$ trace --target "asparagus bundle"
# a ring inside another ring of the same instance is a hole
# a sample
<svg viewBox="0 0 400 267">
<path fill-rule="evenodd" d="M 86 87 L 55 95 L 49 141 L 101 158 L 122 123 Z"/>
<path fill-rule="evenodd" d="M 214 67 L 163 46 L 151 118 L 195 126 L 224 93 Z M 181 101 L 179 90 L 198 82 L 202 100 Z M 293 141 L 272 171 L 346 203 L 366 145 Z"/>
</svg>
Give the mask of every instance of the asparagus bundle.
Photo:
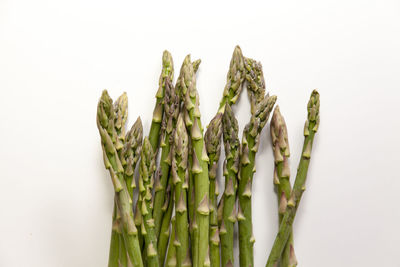
<svg viewBox="0 0 400 267">
<path fill-rule="evenodd" d="M 121 229 L 125 247 L 129 258 L 129 262 L 135 266 L 143 266 L 137 232 L 133 219 L 132 203 L 124 178 L 124 169 L 117 151 L 117 139 L 119 139 L 114 125 L 114 119 L 116 115 L 111 99 L 106 91 L 103 92 L 98 105 L 97 116 L 97 124 L 101 138 L 105 166 L 109 170 L 116 195 L 115 202 L 121 216 L 122 225 Z M 124 253 L 126 252 L 122 251 L 121 250 L 119 254 Z"/>
<path fill-rule="evenodd" d="M 255 107 L 255 111 L 251 118 L 250 122 L 246 126 L 243 133 L 241 156 L 240 155 L 241 169 L 238 190 L 239 207 L 238 212 L 239 232 L 240 266 L 254 266 L 253 251 L 253 245 L 255 241 L 252 228 L 251 197 L 252 178 L 255 171 L 255 157 L 258 150 L 260 134 L 268 119 L 270 113 L 276 101 L 276 96 L 269 97 L 268 95 Z"/>
<path fill-rule="evenodd" d="M 142 146 L 143 131 L 140 117 L 127 133 L 125 127 L 128 114 L 128 104 L 126 92 L 113 103 L 106 90 L 101 96 L 97 110 L 97 124 L 101 138 L 105 166 L 109 171 L 115 192 L 112 230 L 109 260 L 109 266 L 184 266 L 207 267 L 234 266 L 234 223 L 239 222 L 239 232 L 240 266 L 254 266 L 253 253 L 254 238 L 253 234 L 251 208 L 252 182 L 255 169 L 255 157 L 258 150 L 260 134 L 276 101 L 276 96 L 265 95 L 265 85 L 261 63 L 242 55 L 241 49 L 237 45 L 233 53 L 221 102 L 217 113 L 210 123 L 204 136 L 200 118 L 199 101 L 195 75 L 201 60 L 192 61 L 188 55 L 184 60 L 174 89 L 173 84 L 173 62 L 169 51 L 164 51 L 163 64 L 150 131 Z M 271 124 L 271 135 L 275 160 L 274 181 L 278 195 L 280 228 L 266 266 L 296 267 L 297 263 L 293 247 L 292 226 L 304 188 L 314 136 L 319 126 L 319 95 L 314 89 L 308 105 L 308 118 L 304 129 L 305 141 L 296 179 L 292 190 L 289 179 L 290 175 L 288 159 L 290 155 L 286 124 L 277 106 Z M 245 80 L 251 107 L 251 119 L 244 129 L 241 146 L 238 137 L 238 124 L 231 107 L 239 97 Z M 217 171 L 220 154 L 222 133 L 225 150 L 225 156 L 223 172 L 225 179 L 224 193 L 217 207 L 218 191 Z M 136 187 L 134 172 L 141 156 L 140 164 L 137 203 L 132 202 L 134 191 Z M 157 160 L 159 145 L 162 150 L 159 164 Z"/>
<path fill-rule="evenodd" d="M 273 179 L 278 194 L 279 212 L 279 222 L 281 222 L 287 206 L 287 203 L 290 197 L 292 191 L 290 181 L 290 170 L 288 158 L 289 158 L 290 154 L 287 129 L 285 121 L 280 112 L 279 106 L 276 106 L 271 121 L 271 127 L 270 129 L 275 161 L 275 165 Z M 295 266 L 298 264 L 294 253 L 293 242 L 293 235 L 291 232 L 289 240 L 285 246 L 283 254 L 281 258 L 281 267 Z"/>
<path fill-rule="evenodd" d="M 315 89 L 312 93 L 307 107 L 308 111 L 308 116 L 304 128 L 304 133 L 305 139 L 296 177 L 291 196 L 287 204 L 286 210 L 283 216 L 278 233 L 275 240 L 266 265 L 268 267 L 273 267 L 279 260 L 290 236 L 294 219 L 303 193 L 305 189 L 305 185 L 311 154 L 314 137 L 319 127 L 319 107 L 320 105 L 319 94 Z"/>
<path fill-rule="evenodd" d="M 220 230 L 222 262 L 222 266 L 233 266 L 234 264 L 233 246 L 234 240 L 234 224 L 236 221 L 236 206 L 235 208 L 236 199 L 237 181 L 238 177 L 239 165 L 240 143 L 238 137 L 238 123 L 230 106 L 227 104 L 223 117 L 223 135 L 226 159 L 225 159 L 223 172 L 225 177 L 225 190 L 221 201 L 222 213 L 222 217 L 219 224 Z"/>
</svg>

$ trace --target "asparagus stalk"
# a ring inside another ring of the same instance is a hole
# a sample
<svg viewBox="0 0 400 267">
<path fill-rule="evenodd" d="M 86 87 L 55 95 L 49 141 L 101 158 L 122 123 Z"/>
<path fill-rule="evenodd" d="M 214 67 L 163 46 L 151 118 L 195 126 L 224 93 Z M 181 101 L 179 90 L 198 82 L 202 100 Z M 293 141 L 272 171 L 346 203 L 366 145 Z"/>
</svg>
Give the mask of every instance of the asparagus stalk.
<svg viewBox="0 0 400 267">
<path fill-rule="evenodd" d="M 116 195 L 116 205 L 120 212 L 123 227 L 121 227 L 123 237 L 128 254 L 130 260 L 134 266 L 143 266 L 138 239 L 137 234 L 137 230 L 133 221 L 133 215 L 131 201 L 124 178 L 124 170 L 119 156 L 117 151 L 116 140 L 119 139 L 114 124 L 114 119 L 116 115 L 111 99 L 106 90 L 104 90 L 99 102 L 97 112 L 97 124 L 101 138 L 103 151 L 104 161 L 106 167 L 110 173 Z"/>
<path fill-rule="evenodd" d="M 191 139 L 193 151 L 192 168 L 191 170 L 194 175 L 195 201 L 194 219 L 196 223 L 192 226 L 194 228 L 194 238 L 192 250 L 193 262 L 193 267 L 203 267 L 207 262 L 208 247 L 209 239 L 208 235 L 209 231 L 209 195 L 208 158 L 205 147 L 200 119 L 199 98 L 196 86 L 196 80 L 194 71 L 190 59 L 190 54 L 184 60 L 181 70 L 181 78 L 180 82 L 181 94 L 184 98 L 185 116 L 185 122 Z"/>
<path fill-rule="evenodd" d="M 161 224 L 163 216 L 163 212 L 162 207 L 164 203 L 165 197 L 165 190 L 167 185 L 170 172 L 171 160 L 171 154 L 172 132 L 175 126 L 177 117 L 179 112 L 179 108 L 180 100 L 173 87 L 171 80 L 167 77 L 164 82 L 165 84 L 164 111 L 164 120 L 163 118 L 164 130 L 163 139 L 161 144 L 162 150 L 160 164 L 161 172 L 161 176 L 156 185 L 155 186 L 153 215 L 154 219 L 156 236 L 159 237 L 160 233 Z"/>
<path fill-rule="evenodd" d="M 234 238 L 234 224 L 236 221 L 236 210 L 235 206 L 236 200 L 237 180 L 239 165 L 240 143 L 238 137 L 238 123 L 229 104 L 227 105 L 223 117 L 223 137 L 224 141 L 226 158 L 224 163 L 225 189 L 222 197 L 223 201 L 222 216 L 220 224 L 220 231 L 222 262 L 222 266 L 233 266 L 234 264 L 233 246 Z"/>
<path fill-rule="evenodd" d="M 188 154 L 188 136 L 183 118 L 181 113 L 178 118 L 176 130 L 174 136 L 174 140 L 172 164 L 171 173 L 174 186 L 175 196 L 175 211 L 176 221 L 174 246 L 176 246 L 176 261 L 178 267 L 185 266 L 191 266 L 189 243 L 189 226 L 187 210 L 187 200 L 188 178 L 187 162 Z"/>
<path fill-rule="evenodd" d="M 280 225 L 279 231 L 277 235 L 270 253 L 266 266 L 271 267 L 275 266 L 281 257 L 286 244 L 290 236 L 294 219 L 303 193 L 305 189 L 305 185 L 311 154 L 314 137 L 318 129 L 320 118 L 319 114 L 320 100 L 319 94 L 315 89 L 311 95 L 307 108 L 308 110 L 308 117 L 304 129 L 304 133 L 305 139 L 301 156 L 293 189 Z M 288 266 L 295 266 L 296 262 L 291 262 Z"/>
<path fill-rule="evenodd" d="M 210 185 L 209 196 L 210 200 L 209 205 L 210 203 L 210 239 L 209 243 L 210 251 L 210 258 L 211 266 L 216 267 L 220 267 L 220 262 L 219 235 L 217 213 L 217 200 L 219 192 L 218 188 L 218 184 L 216 180 L 219 159 L 220 155 L 221 147 L 222 123 L 222 113 L 218 113 L 211 121 L 204 136 L 206 148 L 209 157 L 208 172 L 209 170 Z"/>
<path fill-rule="evenodd" d="M 238 190 L 239 206 L 238 211 L 239 233 L 240 266 L 254 266 L 253 251 L 253 247 L 255 240 L 253 235 L 251 205 L 251 191 L 253 175 L 255 171 L 255 157 L 258 150 L 260 134 L 268 119 L 270 113 L 276 101 L 276 96 L 270 96 L 266 95 L 262 101 L 258 103 L 252 116 L 250 121 L 246 126 L 243 133 L 241 156 L 240 158 L 241 164 L 240 178 L 239 183 Z"/>
<path fill-rule="evenodd" d="M 249 58 L 244 57 L 244 62 L 245 70 L 245 76 L 247 83 L 247 90 L 251 106 L 251 114 L 254 114 L 257 104 L 257 103 L 261 102 L 265 95 L 265 83 L 261 63 Z"/>
<path fill-rule="evenodd" d="M 167 187 L 166 194 L 166 196 L 164 204 L 162 208 L 164 212 L 164 214 L 161 226 L 160 235 L 158 241 L 158 249 L 159 262 L 161 266 L 164 266 L 165 258 L 169 240 L 171 232 L 170 231 L 170 226 L 173 209 L 174 206 L 172 186 L 171 187 L 172 182 L 171 180 Z"/>
<path fill-rule="evenodd" d="M 169 267 L 173 267 L 177 266 L 176 253 L 176 247 L 173 243 L 175 239 L 175 235 L 176 231 L 175 229 L 176 227 L 175 223 L 176 223 L 175 219 L 175 215 L 171 220 L 171 237 L 169 242 L 167 256 L 167 260 L 166 265 Z"/>
<path fill-rule="evenodd" d="M 189 182 L 188 195 L 188 211 L 190 226 L 190 236 L 192 247 L 194 247 L 193 240 L 194 242 L 193 230 L 197 227 L 194 216 L 195 198 L 194 179 L 193 181 L 194 176 L 191 170 L 192 170 L 192 162 L 193 156 L 192 158 L 193 151 L 192 147 L 191 140 L 189 140 L 189 146 L 188 151 L 189 149 L 188 158 Z M 180 86 L 181 82 L 181 75 L 179 75 L 178 79 L 175 86 L 176 92 L 182 96 L 182 90 Z M 199 59 L 192 62 L 194 72 L 197 73 L 201 60 Z M 182 74 L 182 69 L 181 72 Z"/>
<path fill-rule="evenodd" d="M 120 217 L 117 217 L 117 209 L 114 202 L 113 218 L 112 225 L 112 230 L 110 246 L 109 253 L 109 257 L 108 266 L 111 267 L 118 267 L 119 251 L 119 245 L 120 241 L 122 238 L 120 230 Z"/>
<path fill-rule="evenodd" d="M 160 131 L 162 122 L 163 112 L 164 107 L 163 104 L 163 100 L 165 92 L 166 80 L 173 81 L 174 72 L 172 56 L 169 52 L 165 50 L 162 57 L 162 72 L 159 79 L 159 86 L 158 90 L 156 94 L 156 104 L 153 112 L 153 116 L 149 134 L 149 139 L 154 152 L 157 154 L 158 147 L 160 138 Z"/>
<path fill-rule="evenodd" d="M 280 223 L 286 210 L 287 204 L 291 194 L 290 174 L 289 159 L 290 153 L 289 146 L 287 129 L 285 121 L 280 112 L 279 106 L 276 106 L 271 121 L 271 136 L 275 160 L 274 177 L 274 183 L 278 194 L 279 214 L 279 221 Z M 285 246 L 283 254 L 281 258 L 281 267 L 295 266 L 297 265 L 296 257 L 295 257 L 293 245 L 293 234 L 290 232 L 289 240 Z"/>
<path fill-rule="evenodd" d="M 142 221 L 141 206 L 141 201 L 139 196 L 136 202 L 134 217 L 134 223 L 137 229 L 138 233 L 138 239 L 140 248 L 143 248 L 143 242 L 144 244 L 143 236 L 141 230 Z M 139 193 L 140 195 L 140 192 Z"/>
<path fill-rule="evenodd" d="M 114 144 L 117 148 L 118 153 L 121 153 L 123 146 L 125 135 L 125 124 L 127 119 L 128 111 L 127 106 L 128 102 L 127 99 L 127 95 L 125 92 L 114 102 L 114 112 L 115 110 L 114 125 L 117 136 L 114 140 Z M 121 254 L 119 252 L 121 245 L 120 243 L 123 242 L 122 234 L 119 228 L 117 227 L 121 227 L 121 223 L 116 221 L 117 208 L 114 202 L 113 220 L 112 225 L 112 233 L 110 245 L 109 266 L 119 266 L 118 260 Z"/>
<path fill-rule="evenodd" d="M 154 182 L 155 160 L 153 149 L 150 142 L 147 136 L 144 140 L 141 156 L 140 169 L 139 189 L 140 193 L 139 197 L 141 200 L 142 226 L 142 234 L 144 238 L 145 247 L 146 261 L 147 266 L 152 267 L 159 267 L 159 261 L 157 253 L 157 237 L 155 231 L 154 220 L 152 214 L 152 190 Z"/>
<path fill-rule="evenodd" d="M 223 94 L 222 100 L 221 100 L 218 112 L 219 113 L 223 114 L 226 103 L 227 104 L 231 105 L 235 103 L 239 97 L 242 90 L 242 86 L 245 76 L 244 65 L 244 61 L 241 49 L 239 46 L 236 46 L 234 50 L 230 64 L 229 70 L 227 76 L 227 82 L 224 89 Z"/>
</svg>

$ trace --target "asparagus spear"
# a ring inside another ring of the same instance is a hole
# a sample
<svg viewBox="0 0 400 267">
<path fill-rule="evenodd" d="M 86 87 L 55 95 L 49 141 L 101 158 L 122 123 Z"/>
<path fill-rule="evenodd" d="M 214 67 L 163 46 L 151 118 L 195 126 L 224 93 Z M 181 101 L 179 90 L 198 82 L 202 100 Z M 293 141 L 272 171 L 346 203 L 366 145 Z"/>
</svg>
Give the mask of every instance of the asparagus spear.
<svg viewBox="0 0 400 267">
<path fill-rule="evenodd" d="M 227 82 L 224 89 L 223 93 L 223 97 L 220 103 L 218 113 L 224 113 L 225 104 L 231 105 L 235 103 L 239 97 L 242 90 L 242 86 L 244 79 L 245 75 L 244 68 L 244 64 L 242 52 L 240 47 L 236 46 L 234 50 L 230 64 L 230 67 L 227 76 Z"/>
<path fill-rule="evenodd" d="M 265 83 L 261 63 L 249 58 L 244 58 L 245 73 L 245 77 L 247 82 L 247 90 L 251 106 L 251 114 L 254 114 L 257 104 L 257 103 L 261 102 L 265 95 Z"/>
<path fill-rule="evenodd" d="M 175 239 L 175 235 L 176 231 L 175 232 L 176 224 L 175 226 L 176 221 L 175 220 L 175 215 L 171 220 L 171 237 L 169 242 L 167 256 L 167 260 L 166 265 L 169 267 L 173 267 L 177 266 L 176 255 L 176 246 L 173 245 L 173 243 Z"/>
<path fill-rule="evenodd" d="M 276 96 L 270 96 L 266 95 L 262 101 L 258 103 L 252 116 L 250 121 L 246 126 L 243 133 L 241 156 L 240 158 L 241 164 L 240 178 L 239 183 L 238 190 L 239 206 L 238 211 L 239 233 L 240 266 L 254 266 L 253 251 L 253 245 L 255 241 L 252 228 L 251 203 L 251 192 L 252 180 L 255 169 L 255 158 L 259 143 L 260 134 L 268 119 L 270 113 L 276 101 Z"/>
<path fill-rule="evenodd" d="M 166 192 L 166 196 L 164 204 L 162 208 L 164 212 L 164 214 L 161 226 L 160 235 L 158 241 L 158 250 L 159 262 L 161 266 L 164 266 L 164 263 L 169 240 L 170 236 L 170 226 L 173 209 L 174 206 L 172 186 L 171 187 L 172 182 L 170 178 L 170 183 L 168 184 Z"/>
<path fill-rule="evenodd" d="M 208 171 L 209 169 L 210 187 L 209 193 L 210 201 L 210 237 L 209 235 L 210 240 L 209 244 L 210 248 L 210 258 L 211 266 L 216 267 L 220 266 L 219 234 L 218 226 L 217 213 L 217 200 L 219 192 L 218 191 L 218 184 L 216 180 L 217 171 L 218 167 L 218 163 L 220 155 L 222 128 L 222 113 L 218 113 L 211 121 L 204 136 L 206 148 L 209 158 Z"/>
<path fill-rule="evenodd" d="M 176 123 L 176 120 L 179 112 L 179 108 L 180 100 L 173 87 L 171 80 L 167 77 L 164 82 L 165 84 L 164 111 L 164 120 L 163 118 L 164 130 L 163 139 L 161 143 L 162 150 L 160 164 L 161 172 L 161 176 L 157 183 L 155 187 L 154 200 L 154 204 L 153 215 L 154 219 L 156 236 L 159 237 L 163 213 L 162 207 L 164 203 L 165 195 L 165 189 L 167 185 L 170 171 L 171 159 L 171 149 L 172 137 L 171 135 Z"/>
<path fill-rule="evenodd" d="M 119 252 L 119 248 L 120 240 L 122 240 L 122 234 L 120 230 L 120 217 L 117 217 L 117 209 L 114 202 L 113 218 L 112 225 L 112 230 L 110 246 L 109 253 L 109 257 L 108 266 L 111 267 L 118 267 Z"/>
<path fill-rule="evenodd" d="M 279 222 L 281 222 L 286 209 L 287 203 L 290 197 L 292 189 L 291 190 L 290 177 L 289 159 L 290 154 L 287 129 L 285 121 L 280 112 L 279 106 L 276 106 L 271 121 L 271 136 L 275 160 L 274 177 L 274 183 L 278 194 L 279 212 Z M 295 266 L 297 265 L 293 247 L 293 234 L 290 232 L 289 240 L 285 246 L 283 254 L 281 258 L 281 267 Z"/>
<path fill-rule="evenodd" d="M 181 70 L 181 78 L 180 82 L 181 94 L 184 98 L 185 116 L 185 122 L 191 139 L 193 151 L 192 158 L 192 173 L 194 174 L 195 204 L 194 219 L 196 223 L 194 226 L 194 238 L 192 250 L 193 262 L 193 267 L 203 267 L 207 261 L 208 247 L 209 240 L 208 236 L 209 230 L 209 195 L 208 158 L 205 147 L 200 119 L 199 102 L 198 93 L 196 87 L 196 80 L 194 71 L 190 59 L 190 54 L 184 60 Z"/>
<path fill-rule="evenodd" d="M 160 138 L 160 132 L 163 114 L 163 100 L 165 92 L 166 80 L 172 81 L 174 74 L 173 62 L 171 54 L 166 50 L 163 52 L 162 63 L 162 72 L 159 79 L 159 86 L 158 90 L 156 94 L 156 104 L 153 112 L 153 116 L 149 135 L 149 139 L 154 152 L 157 154 L 158 147 Z"/>
<path fill-rule="evenodd" d="M 234 238 L 234 224 L 236 221 L 236 211 L 235 207 L 236 199 L 237 182 L 239 166 L 240 143 L 238 137 L 238 123 L 229 104 L 227 105 L 223 117 L 223 137 L 224 141 L 226 158 L 224 164 L 225 190 L 222 197 L 223 201 L 222 216 L 220 224 L 220 230 L 222 262 L 222 266 L 233 266 L 234 264 L 233 246 Z"/>
<path fill-rule="evenodd" d="M 151 267 L 155 267 L 159 266 L 159 261 L 157 253 L 157 237 L 155 231 L 154 220 L 152 216 L 152 190 L 154 182 L 155 160 L 153 149 L 150 142 L 147 136 L 144 140 L 141 155 L 140 169 L 139 189 L 140 193 L 139 197 L 141 200 L 142 226 L 142 234 L 144 238 L 146 259 L 147 266 Z"/>
<path fill-rule="evenodd" d="M 97 124 L 101 138 L 103 151 L 103 157 L 106 168 L 109 170 L 116 195 L 116 205 L 120 212 L 121 216 L 121 220 L 123 225 L 122 232 L 123 237 L 130 261 L 136 266 L 143 266 L 138 239 L 137 234 L 137 230 L 133 221 L 133 215 L 131 201 L 124 178 L 124 170 L 117 151 L 116 141 L 118 138 L 114 123 L 114 119 L 116 115 L 111 99 L 106 90 L 104 90 L 99 102 L 97 112 Z"/>
<path fill-rule="evenodd" d="M 174 246 L 176 246 L 176 261 L 178 267 L 185 266 L 191 266 L 191 262 L 189 250 L 189 226 L 187 210 L 187 200 L 188 178 L 187 162 L 188 154 L 188 136 L 182 114 L 180 114 L 178 118 L 176 130 L 174 136 L 174 141 L 172 163 L 171 173 L 174 186 L 175 196 L 175 211 L 176 221 Z"/>
<path fill-rule="evenodd" d="M 307 107 L 308 111 L 308 117 L 304 129 L 304 133 L 305 139 L 295 181 L 290 199 L 288 201 L 286 210 L 281 221 L 279 230 L 270 253 L 266 266 L 269 267 L 275 266 L 279 260 L 282 254 L 286 244 L 290 236 L 294 219 L 303 193 L 305 189 L 305 185 L 311 154 L 314 137 L 318 129 L 320 117 L 319 115 L 320 99 L 319 94 L 315 89 L 312 93 Z M 295 262 L 289 264 L 289 266 L 295 266 Z"/>
<path fill-rule="evenodd" d="M 127 106 L 127 95 L 125 92 L 114 102 L 114 112 L 115 110 L 114 125 L 117 136 L 113 141 L 117 149 L 118 153 L 121 153 L 125 136 L 125 125 L 127 118 L 128 113 Z M 119 228 L 117 227 L 121 227 L 120 222 L 116 222 L 117 218 L 116 216 L 117 212 L 116 204 L 114 203 L 113 219 L 112 226 L 112 233 L 110 245 L 109 262 L 109 266 L 118 266 L 118 260 L 121 255 L 119 252 L 121 245 L 120 243 L 123 242 L 122 234 Z"/>
</svg>

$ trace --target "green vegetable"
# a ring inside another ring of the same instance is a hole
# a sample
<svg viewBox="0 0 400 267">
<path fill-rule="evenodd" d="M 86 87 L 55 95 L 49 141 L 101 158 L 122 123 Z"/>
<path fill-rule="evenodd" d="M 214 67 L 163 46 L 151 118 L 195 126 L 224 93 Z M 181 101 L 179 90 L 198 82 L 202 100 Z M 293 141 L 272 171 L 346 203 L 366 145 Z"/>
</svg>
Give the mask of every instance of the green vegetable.
<svg viewBox="0 0 400 267">
<path fill-rule="evenodd" d="M 292 229 L 293 222 L 303 193 L 305 189 L 305 185 L 311 154 L 314 137 L 318 129 L 320 117 L 319 114 L 320 101 L 318 92 L 315 89 L 312 93 L 307 107 L 308 111 L 308 117 L 304 129 L 304 133 L 305 139 L 295 181 L 290 199 L 288 201 L 286 210 L 281 221 L 279 230 L 270 253 L 266 266 L 271 267 L 275 266 L 281 257 L 285 247 L 289 239 Z M 293 261 L 292 266 L 296 265 Z"/>
<path fill-rule="evenodd" d="M 276 96 L 269 97 L 268 94 L 256 107 L 250 121 L 246 126 L 243 133 L 242 148 L 240 160 L 241 162 L 241 169 L 238 190 L 239 205 L 238 212 L 239 234 L 239 252 L 240 266 L 254 266 L 253 251 L 253 245 L 255 241 L 253 234 L 251 208 L 251 197 L 252 181 L 255 170 L 255 157 L 258 150 L 260 134 L 268 119 L 270 113 L 276 101 Z"/>
<path fill-rule="evenodd" d="M 287 129 L 286 124 L 284 119 L 280 112 L 279 106 L 276 106 L 271 121 L 271 136 L 275 161 L 274 176 L 274 183 L 278 194 L 279 212 L 279 221 L 280 223 L 286 210 L 287 204 L 291 194 L 290 174 L 289 159 L 290 154 Z M 296 266 L 297 261 L 294 253 L 293 242 L 293 234 L 291 233 L 281 258 L 281 267 Z"/>
<path fill-rule="evenodd" d="M 122 227 L 121 227 L 126 249 L 130 260 L 134 266 L 143 266 L 136 228 L 133 220 L 132 203 L 124 178 L 124 169 L 117 151 L 121 148 L 117 140 L 119 139 L 114 124 L 114 119 L 116 115 L 113 105 L 112 100 L 109 96 L 106 90 L 104 90 L 99 102 L 97 112 L 97 124 L 101 138 L 101 144 L 102 142 L 104 164 L 109 171 L 116 195 L 116 205 L 119 210 L 121 215 Z"/>
<path fill-rule="evenodd" d="M 220 265 L 219 233 L 218 227 L 217 212 L 218 185 L 216 178 L 218 166 L 218 162 L 220 155 L 221 146 L 222 124 L 222 114 L 218 113 L 211 121 L 204 136 L 206 148 L 209 158 L 209 163 L 208 167 L 210 182 L 210 189 L 209 193 L 210 201 L 209 203 L 210 207 L 210 233 L 209 238 L 210 256 L 211 266 L 216 267 Z"/>
<path fill-rule="evenodd" d="M 140 193 L 139 197 L 141 201 L 142 226 L 141 231 L 144 238 L 145 247 L 146 263 L 147 267 L 155 267 L 159 266 L 159 260 L 157 252 L 157 237 L 155 232 L 155 228 L 154 221 L 152 214 L 152 190 L 154 182 L 155 160 L 154 153 L 150 142 L 147 136 L 144 140 L 142 149 L 140 167 L 139 191 Z"/>
<path fill-rule="evenodd" d="M 182 114 L 180 114 L 178 119 L 174 136 L 174 141 L 172 163 L 171 173 L 174 186 L 175 196 L 175 215 L 176 219 L 175 234 L 175 239 L 173 243 L 176 248 L 176 261 L 178 267 L 185 266 L 191 266 L 190 250 L 189 245 L 189 226 L 187 210 L 187 201 L 188 177 L 187 163 L 188 155 L 188 144 L 189 140 Z"/>
<path fill-rule="evenodd" d="M 180 90 L 184 100 L 185 123 L 190 135 L 193 150 L 192 159 L 192 166 L 191 170 L 194 176 L 195 200 L 195 208 L 193 221 L 196 223 L 192 225 L 194 238 L 192 250 L 193 264 L 194 267 L 202 267 L 208 264 L 209 260 L 208 251 L 209 235 L 209 195 L 208 158 L 205 147 L 200 119 L 199 102 L 198 93 L 196 87 L 196 80 L 194 70 L 190 60 L 189 54 L 184 61 L 181 70 Z"/>
<path fill-rule="evenodd" d="M 238 123 L 229 104 L 227 105 L 223 117 L 223 137 L 224 141 L 226 158 L 224 163 L 225 189 L 222 198 L 223 200 L 222 217 L 220 224 L 221 253 L 222 255 L 222 266 L 233 266 L 234 264 L 233 244 L 234 240 L 234 225 L 236 221 L 236 208 L 235 206 L 239 165 L 240 143 L 238 137 Z"/>
</svg>

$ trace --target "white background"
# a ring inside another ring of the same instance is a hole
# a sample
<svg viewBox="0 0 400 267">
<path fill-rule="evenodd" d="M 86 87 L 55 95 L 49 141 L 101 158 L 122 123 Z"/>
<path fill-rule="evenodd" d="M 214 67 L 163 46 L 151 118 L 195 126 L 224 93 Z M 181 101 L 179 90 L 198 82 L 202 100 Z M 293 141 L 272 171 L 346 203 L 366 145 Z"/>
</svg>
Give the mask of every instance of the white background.
<svg viewBox="0 0 400 267">
<path fill-rule="evenodd" d="M 96 104 L 103 88 L 107 88 L 114 99 L 125 90 L 129 95 L 130 125 L 140 114 L 146 134 L 149 129 L 160 70 L 162 50 L 167 49 L 173 54 L 177 73 L 185 54 L 191 53 L 193 59 L 202 58 L 198 79 L 203 124 L 207 125 L 217 110 L 234 46 L 239 43 L 245 55 L 262 61 L 268 92 L 278 95 L 278 102 L 288 125 L 291 150 L 291 171 L 295 173 L 303 140 L 302 132 L 306 114 L 306 105 L 312 89 L 318 88 L 321 95 L 321 126 L 316 138 L 306 189 L 295 223 L 295 248 L 300 266 L 399 266 L 400 217 L 399 204 L 400 98 L 400 1 L 329 1 L 195 2 L 134 3 L 130 1 L 17 1 L 0 0 L 0 218 L 0 266 L 107 266 L 113 196 L 112 185 L 103 165 L 99 137 L 95 122 Z M 264 266 L 277 230 L 277 201 L 272 182 L 273 162 L 268 125 L 262 135 L 253 187 L 254 195 L 253 201 L 256 266 Z M 244 92 L 235 110 L 242 130 L 249 117 L 248 98 Z"/>
</svg>

